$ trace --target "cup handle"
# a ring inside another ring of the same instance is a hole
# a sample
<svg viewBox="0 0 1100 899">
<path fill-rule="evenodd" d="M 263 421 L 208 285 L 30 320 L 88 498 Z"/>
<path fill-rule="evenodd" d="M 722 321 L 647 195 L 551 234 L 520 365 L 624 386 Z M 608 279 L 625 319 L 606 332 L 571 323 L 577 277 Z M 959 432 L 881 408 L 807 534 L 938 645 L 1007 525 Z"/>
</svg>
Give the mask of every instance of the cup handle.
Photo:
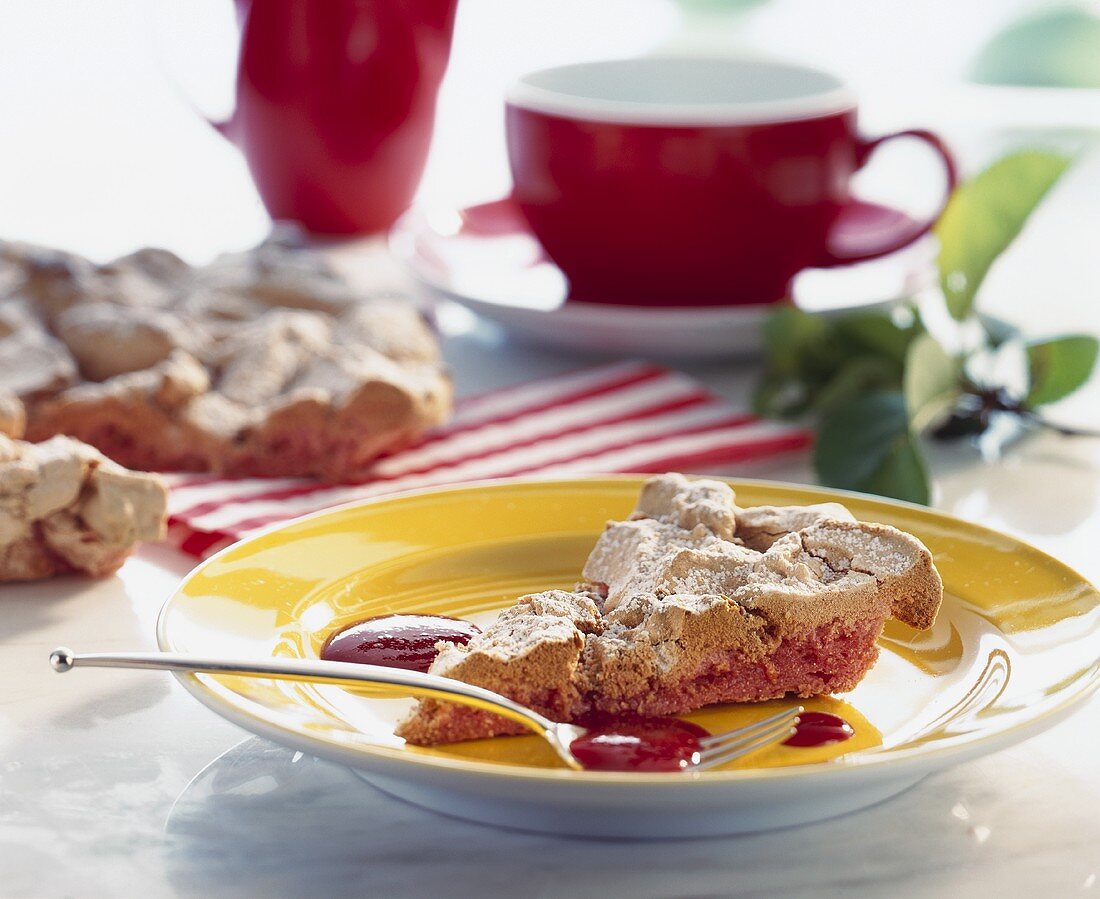
<svg viewBox="0 0 1100 899">
<path fill-rule="evenodd" d="M 957 183 L 957 167 L 952 153 L 936 134 L 924 129 L 908 129 L 860 142 L 857 148 L 856 168 L 862 168 L 880 145 L 888 141 L 901 138 L 913 138 L 923 141 L 937 154 L 943 164 L 946 187 L 943 200 L 935 214 L 924 220 L 915 220 L 898 210 L 853 198 L 843 209 L 829 231 L 826 246 L 826 257 L 821 264 L 825 267 L 850 264 L 883 256 L 908 246 L 929 232 L 944 209 Z"/>
</svg>

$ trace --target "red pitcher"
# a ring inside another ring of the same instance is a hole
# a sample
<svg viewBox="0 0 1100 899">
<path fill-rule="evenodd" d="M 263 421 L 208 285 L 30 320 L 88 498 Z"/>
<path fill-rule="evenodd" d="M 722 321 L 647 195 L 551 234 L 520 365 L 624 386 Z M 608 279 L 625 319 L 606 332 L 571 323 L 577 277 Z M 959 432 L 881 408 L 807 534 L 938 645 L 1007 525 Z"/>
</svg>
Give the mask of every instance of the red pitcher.
<svg viewBox="0 0 1100 899">
<path fill-rule="evenodd" d="M 457 0 L 236 0 L 241 42 L 236 81 L 236 107 L 231 119 L 215 126 L 242 150 L 264 204 L 273 218 L 295 220 L 316 234 L 365 234 L 383 231 L 410 205 L 426 162 L 435 115 L 436 97 L 449 57 Z"/>
</svg>

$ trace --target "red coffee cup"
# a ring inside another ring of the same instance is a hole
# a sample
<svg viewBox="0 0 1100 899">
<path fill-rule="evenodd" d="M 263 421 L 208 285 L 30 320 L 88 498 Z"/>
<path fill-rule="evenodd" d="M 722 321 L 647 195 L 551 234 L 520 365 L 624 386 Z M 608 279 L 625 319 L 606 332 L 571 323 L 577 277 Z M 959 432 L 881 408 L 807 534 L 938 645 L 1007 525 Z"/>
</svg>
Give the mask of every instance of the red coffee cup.
<svg viewBox="0 0 1100 899">
<path fill-rule="evenodd" d="M 524 76 L 509 92 L 506 108 L 507 144 L 516 200 L 541 244 L 570 280 L 571 297 L 591 302 L 668 306 L 755 304 L 785 299 L 794 275 L 805 268 L 848 264 L 888 254 L 919 239 L 934 224 L 860 202 L 850 192 L 850 180 L 883 141 L 906 136 L 925 141 L 942 160 L 948 194 L 955 183 L 955 165 L 943 143 L 931 132 L 911 129 L 868 140 L 857 132 L 856 98 L 838 78 L 824 71 L 765 59 L 651 57 L 562 66 Z"/>
</svg>

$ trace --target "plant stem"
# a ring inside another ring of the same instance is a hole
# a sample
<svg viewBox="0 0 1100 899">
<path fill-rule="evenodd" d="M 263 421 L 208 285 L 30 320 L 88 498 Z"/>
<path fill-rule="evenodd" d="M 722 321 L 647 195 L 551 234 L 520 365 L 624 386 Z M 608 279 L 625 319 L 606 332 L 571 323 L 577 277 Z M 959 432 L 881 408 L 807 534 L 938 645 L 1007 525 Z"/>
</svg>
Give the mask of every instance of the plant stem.
<svg viewBox="0 0 1100 899">
<path fill-rule="evenodd" d="M 1014 399 L 1002 388 L 981 388 L 974 385 L 967 385 L 973 388 L 973 394 L 980 402 L 980 412 L 986 416 L 992 412 L 1005 412 L 1016 415 L 1033 425 L 1044 428 L 1065 437 L 1100 437 L 1100 430 L 1062 425 L 1051 421 L 1019 401 Z"/>
</svg>

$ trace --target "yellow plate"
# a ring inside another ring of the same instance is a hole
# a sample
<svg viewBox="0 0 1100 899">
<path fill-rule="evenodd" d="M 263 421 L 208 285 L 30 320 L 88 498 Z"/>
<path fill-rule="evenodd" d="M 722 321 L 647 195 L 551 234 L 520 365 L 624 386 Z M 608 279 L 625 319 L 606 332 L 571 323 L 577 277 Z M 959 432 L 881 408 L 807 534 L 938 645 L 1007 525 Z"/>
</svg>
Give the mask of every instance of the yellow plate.
<svg viewBox="0 0 1100 899">
<path fill-rule="evenodd" d="M 842 699 L 821 699 L 811 707 L 836 709 L 857 727 L 856 739 L 817 750 L 774 747 L 723 770 L 694 775 L 570 772 L 534 737 L 503 738 L 434 749 L 407 748 L 392 729 L 410 702 L 331 687 L 223 676 L 180 676 L 183 683 L 204 702 L 234 722 L 290 745 L 347 762 L 398 794 L 404 784 L 485 783 L 485 777 L 525 782 L 647 785 L 744 783 L 891 766 L 901 780 L 1001 747 L 1048 725 L 1100 684 L 1100 594 L 1073 570 L 1018 540 L 927 509 L 832 491 L 763 482 L 731 481 L 741 505 L 843 502 L 860 519 L 889 523 L 919 536 L 932 550 L 947 590 L 937 626 L 923 634 L 892 622 L 881 640 L 881 659 L 861 685 Z M 438 613 L 484 622 L 523 593 L 571 585 L 606 519 L 624 517 L 632 508 L 643 478 L 625 477 L 558 481 L 506 481 L 402 495 L 334 509 L 291 522 L 229 548 L 198 567 L 164 606 L 157 627 L 162 650 L 239 657 L 315 657 L 327 634 L 358 618 L 396 612 Z M 690 716 L 713 732 L 766 715 L 778 705 L 715 707 Z M 408 797 L 432 805 L 424 795 Z"/>
</svg>

